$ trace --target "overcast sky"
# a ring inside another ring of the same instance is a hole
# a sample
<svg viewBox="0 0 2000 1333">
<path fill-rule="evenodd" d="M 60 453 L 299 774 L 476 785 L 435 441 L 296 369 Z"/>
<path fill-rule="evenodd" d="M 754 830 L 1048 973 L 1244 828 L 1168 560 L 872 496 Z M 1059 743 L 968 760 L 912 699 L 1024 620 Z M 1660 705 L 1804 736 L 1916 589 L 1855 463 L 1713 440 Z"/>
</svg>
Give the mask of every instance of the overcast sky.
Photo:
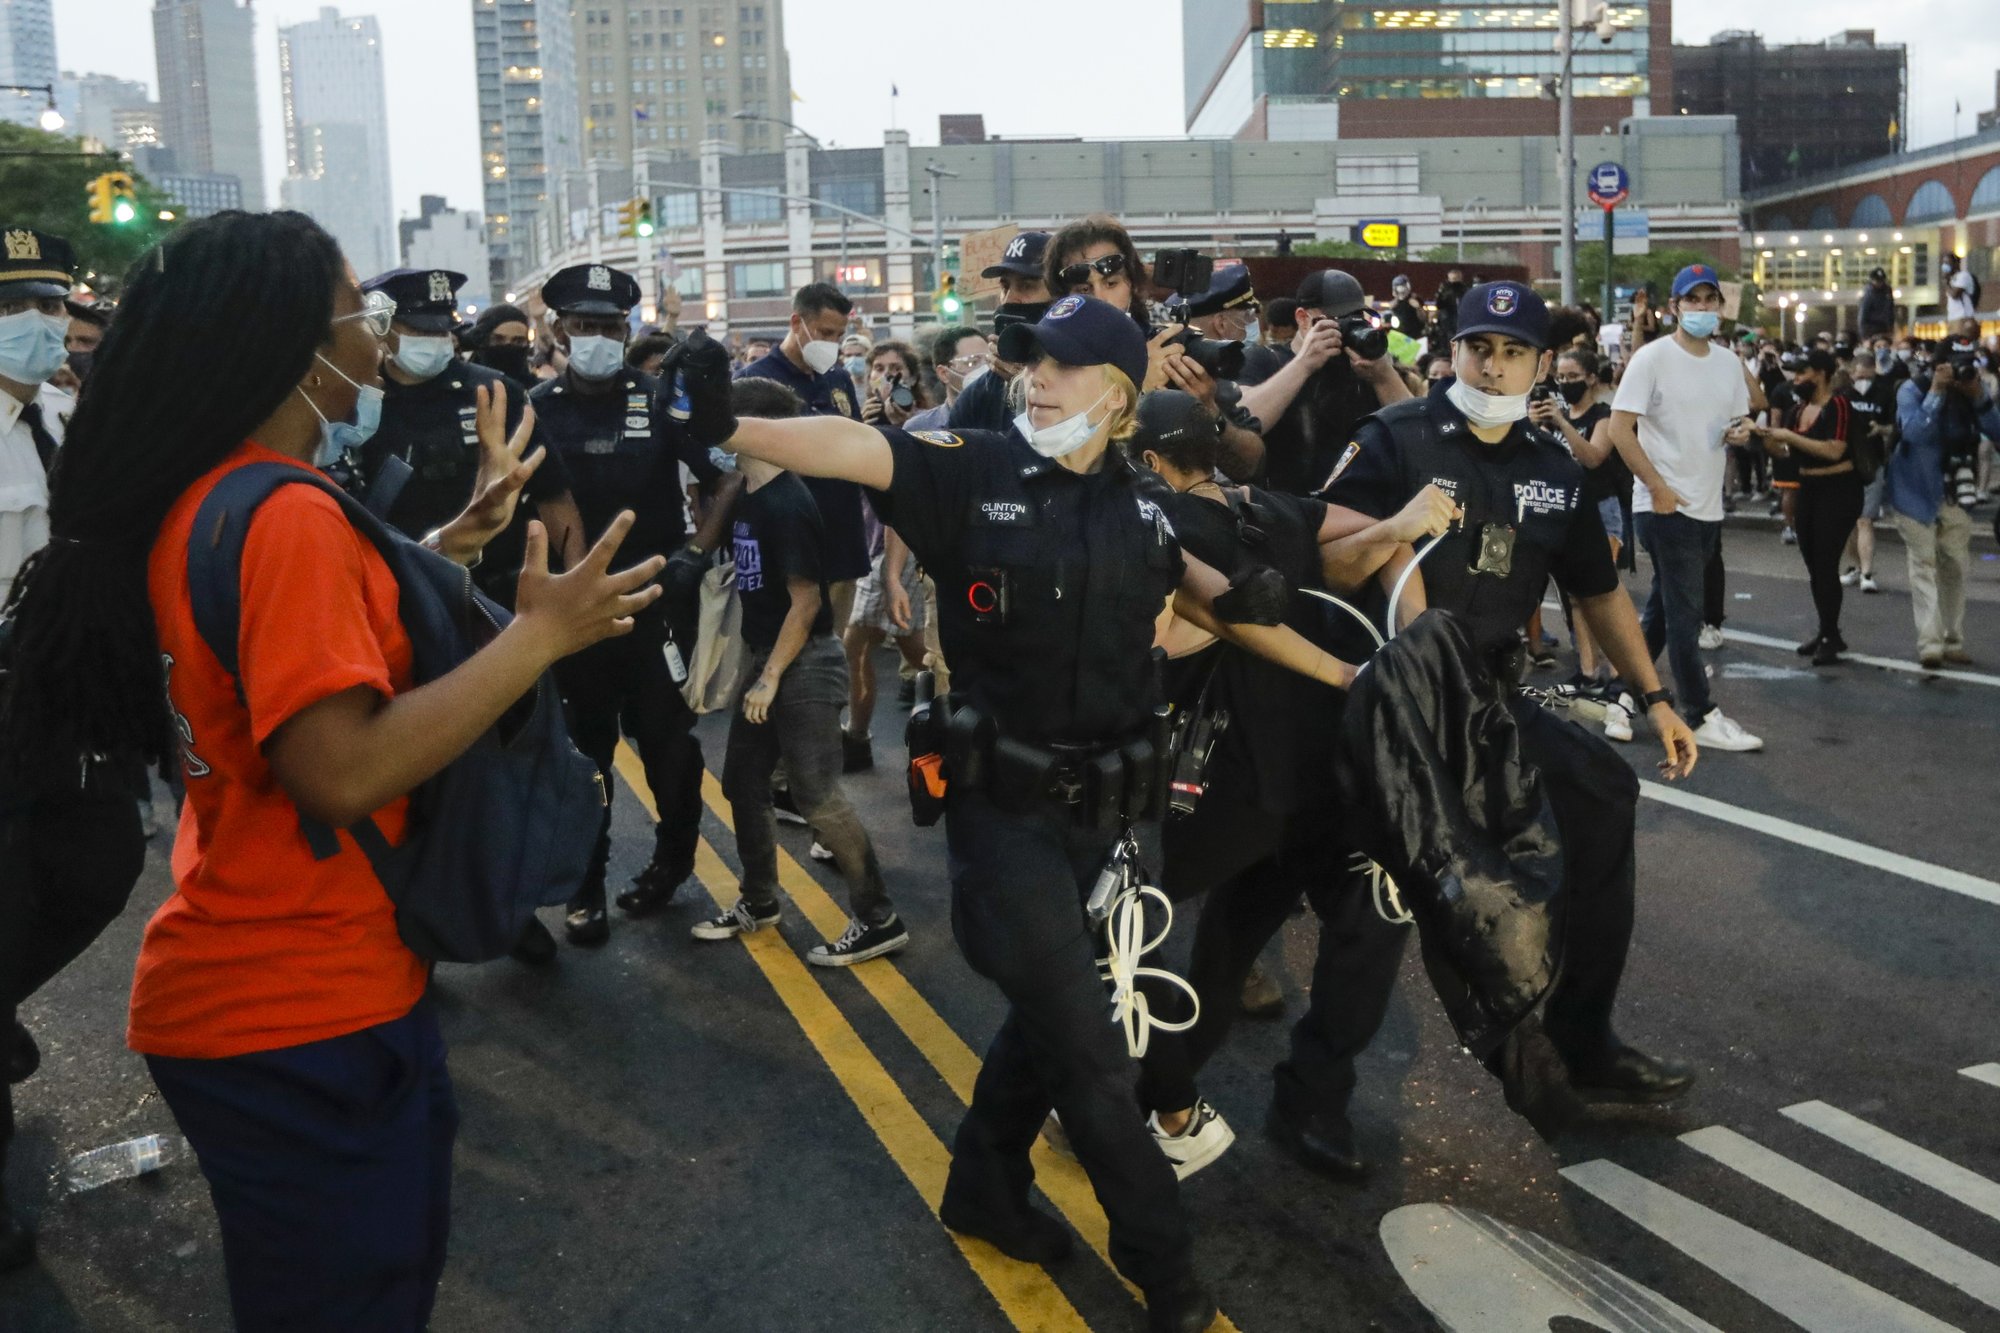
<svg viewBox="0 0 2000 1333">
<path fill-rule="evenodd" d="M 794 87 L 793 120 L 825 141 L 851 146 L 878 144 L 891 116 L 890 83 L 900 88 L 894 116 L 919 144 L 935 143 L 938 114 L 983 112 L 989 132 L 1005 135 L 1078 134 L 1093 137 L 1176 136 L 1183 131 L 1179 5 L 1169 0 L 978 0 L 789 0 L 785 18 Z M 480 208 L 470 0 L 347 0 L 343 12 L 376 15 L 383 29 L 395 203 L 399 213 L 414 214 L 421 193 L 443 193 L 457 207 Z M 1994 0 L 1769 0 L 1754 8 L 1757 29 L 1773 42 L 1817 40 L 1848 27 L 1874 27 L 1880 41 L 1901 41 L 1910 48 L 1910 142 L 1920 145 L 1953 137 L 1953 101 L 1960 103 L 1959 132 L 1970 133 L 1977 111 L 1992 108 L 2000 59 L 2000 26 L 1976 19 Z M 64 70 L 107 73 L 156 85 L 149 0 L 54 0 L 59 61 Z M 270 203 L 276 205 L 283 153 L 276 61 L 276 26 L 317 16 L 320 0 L 256 0 L 263 141 Z M 1695 44 L 1746 19 L 1743 0 L 1675 0 L 1674 37 Z M 1045 53 L 1067 48 L 1089 54 L 1090 74 L 1072 79 Z"/>
</svg>

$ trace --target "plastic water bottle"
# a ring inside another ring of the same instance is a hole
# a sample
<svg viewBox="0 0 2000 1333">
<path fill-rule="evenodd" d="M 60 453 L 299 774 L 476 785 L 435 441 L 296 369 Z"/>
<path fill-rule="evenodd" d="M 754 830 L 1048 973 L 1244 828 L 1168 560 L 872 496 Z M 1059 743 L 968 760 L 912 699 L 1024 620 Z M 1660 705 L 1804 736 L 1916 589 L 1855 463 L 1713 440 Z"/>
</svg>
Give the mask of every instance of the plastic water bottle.
<svg viewBox="0 0 2000 1333">
<path fill-rule="evenodd" d="M 81 1153 L 71 1159 L 66 1172 L 66 1181 L 71 1192 L 84 1192 L 112 1182 L 147 1174 L 179 1160 L 184 1153 L 185 1143 L 178 1136 L 151 1134 L 142 1137 Z"/>
</svg>

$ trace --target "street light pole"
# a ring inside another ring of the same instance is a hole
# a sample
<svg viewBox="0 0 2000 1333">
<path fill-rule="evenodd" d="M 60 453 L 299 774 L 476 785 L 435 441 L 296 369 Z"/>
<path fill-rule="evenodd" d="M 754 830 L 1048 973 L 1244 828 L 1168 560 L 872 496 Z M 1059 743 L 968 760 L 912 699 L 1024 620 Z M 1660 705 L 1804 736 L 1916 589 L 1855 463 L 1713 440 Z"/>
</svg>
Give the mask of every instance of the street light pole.
<svg viewBox="0 0 2000 1333">
<path fill-rule="evenodd" d="M 1482 195 L 1475 195 L 1461 205 L 1459 225 L 1457 231 L 1457 259 L 1461 267 L 1464 261 L 1465 229 L 1467 215 L 1474 204 L 1486 202 L 1486 197 Z"/>
<path fill-rule="evenodd" d="M 0 84 L 0 90 L 23 92 L 43 92 L 46 98 L 46 106 L 39 119 L 39 127 L 46 132 L 53 133 L 60 131 L 66 123 L 56 105 L 53 84 L 26 85 L 14 84 Z"/>
<path fill-rule="evenodd" d="M 935 268 L 941 270 L 943 260 L 942 249 L 942 234 L 940 204 L 941 178 L 958 178 L 958 173 L 940 167 L 933 162 L 927 162 L 923 169 L 931 181 L 930 187 L 932 222 L 931 246 Z M 939 275 L 934 272 L 934 278 Z"/>
<path fill-rule="evenodd" d="M 1561 302 L 1568 307 L 1576 305 L 1575 201 L 1574 178 L 1575 168 L 1574 115 L 1572 77 L 1574 42 L 1570 0 L 1559 0 L 1558 30 L 1561 55 L 1559 82 L 1559 187 L 1561 203 L 1560 238 Z"/>
<path fill-rule="evenodd" d="M 733 113 L 731 118 L 737 120 L 775 124 L 786 128 L 806 138 L 814 149 L 823 149 L 821 142 L 813 135 L 787 120 L 776 117 L 757 114 L 746 110 Z"/>
</svg>

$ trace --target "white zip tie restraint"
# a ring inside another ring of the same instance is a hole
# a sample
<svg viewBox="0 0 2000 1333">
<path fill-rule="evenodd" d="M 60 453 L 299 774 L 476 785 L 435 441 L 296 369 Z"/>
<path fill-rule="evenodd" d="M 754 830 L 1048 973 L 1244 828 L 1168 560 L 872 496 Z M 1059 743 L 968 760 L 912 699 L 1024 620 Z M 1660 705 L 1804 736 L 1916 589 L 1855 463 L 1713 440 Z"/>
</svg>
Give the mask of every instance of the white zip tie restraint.
<svg viewBox="0 0 2000 1333">
<path fill-rule="evenodd" d="M 1105 955 L 1097 960 L 1099 975 L 1111 985 L 1111 1018 L 1122 1028 L 1129 1054 L 1136 1059 L 1146 1054 L 1152 1029 L 1174 1033 L 1189 1031 L 1199 1021 L 1200 999 L 1190 983 L 1167 969 L 1140 965 L 1141 956 L 1156 949 L 1170 934 L 1173 917 L 1172 903 L 1158 887 L 1143 884 L 1136 840 L 1128 829 L 1099 875 L 1085 909 L 1089 919 L 1104 929 Z M 1141 977 L 1175 986 L 1188 997 L 1191 1013 L 1185 1021 L 1171 1022 L 1153 1017 L 1147 996 L 1137 988 Z M 1145 934 L 1145 900 L 1150 897 L 1158 902 L 1163 919 L 1158 932 L 1149 938 Z"/>
</svg>

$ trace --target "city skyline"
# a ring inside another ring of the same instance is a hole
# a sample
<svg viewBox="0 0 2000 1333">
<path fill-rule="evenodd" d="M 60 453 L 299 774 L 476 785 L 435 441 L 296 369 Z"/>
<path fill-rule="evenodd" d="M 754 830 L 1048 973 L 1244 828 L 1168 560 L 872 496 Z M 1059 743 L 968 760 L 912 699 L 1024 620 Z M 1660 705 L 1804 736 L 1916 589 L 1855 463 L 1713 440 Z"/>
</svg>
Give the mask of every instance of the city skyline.
<svg viewBox="0 0 2000 1333">
<path fill-rule="evenodd" d="M 380 30 L 373 15 L 347 14 L 327 5 L 316 19 L 278 28 L 287 172 L 280 185 L 283 202 L 316 218 L 338 241 L 358 272 L 369 274 L 393 266 L 396 254 Z"/>
</svg>

